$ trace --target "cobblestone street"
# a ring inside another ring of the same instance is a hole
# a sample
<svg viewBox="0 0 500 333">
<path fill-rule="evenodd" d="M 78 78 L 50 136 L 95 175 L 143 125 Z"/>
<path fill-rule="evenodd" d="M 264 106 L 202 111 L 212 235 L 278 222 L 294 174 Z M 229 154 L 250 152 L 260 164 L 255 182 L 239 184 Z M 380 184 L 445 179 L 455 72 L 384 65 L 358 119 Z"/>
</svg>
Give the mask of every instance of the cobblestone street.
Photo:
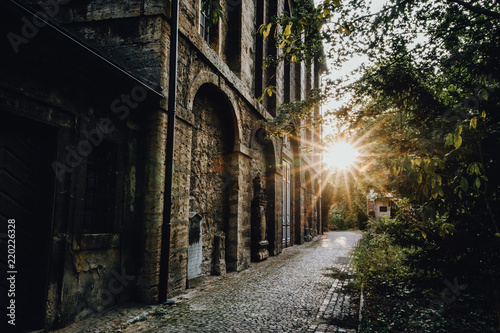
<svg viewBox="0 0 500 333">
<path fill-rule="evenodd" d="M 171 306 L 157 306 L 131 305 L 113 310 L 103 315 L 80 322 L 59 331 L 60 333 L 81 332 L 264 332 L 355 332 L 355 329 L 347 330 L 339 329 L 332 325 L 336 319 L 346 316 L 349 311 L 349 297 L 341 294 L 339 289 L 348 282 L 335 279 L 332 272 L 348 269 L 349 255 L 362 234 L 353 232 L 329 232 L 309 243 L 285 249 L 281 255 L 269 259 L 261 263 L 255 263 L 248 269 L 239 273 L 232 273 L 222 277 L 210 277 L 199 287 L 175 298 L 176 304 Z"/>
</svg>

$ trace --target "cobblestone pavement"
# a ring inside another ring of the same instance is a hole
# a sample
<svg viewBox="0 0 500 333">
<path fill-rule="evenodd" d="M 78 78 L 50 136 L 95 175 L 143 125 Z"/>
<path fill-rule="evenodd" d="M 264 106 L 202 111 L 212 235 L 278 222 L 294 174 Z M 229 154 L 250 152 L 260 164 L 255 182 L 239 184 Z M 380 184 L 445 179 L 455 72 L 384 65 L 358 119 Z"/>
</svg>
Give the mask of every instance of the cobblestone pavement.
<svg viewBox="0 0 500 333">
<path fill-rule="evenodd" d="M 308 243 L 284 249 L 283 253 L 260 263 L 253 263 L 249 269 L 241 272 L 228 274 L 222 277 L 210 277 L 199 287 L 175 298 L 177 304 L 168 306 L 129 305 L 109 311 L 103 315 L 85 320 L 58 331 L 58 333 L 137 332 L 260 332 L 356 332 L 355 329 L 343 329 L 335 326 L 335 319 L 345 317 L 353 307 L 349 307 L 349 297 L 341 292 L 348 280 L 336 279 L 332 273 L 349 270 L 349 254 L 362 235 L 358 232 L 329 232 Z"/>
</svg>

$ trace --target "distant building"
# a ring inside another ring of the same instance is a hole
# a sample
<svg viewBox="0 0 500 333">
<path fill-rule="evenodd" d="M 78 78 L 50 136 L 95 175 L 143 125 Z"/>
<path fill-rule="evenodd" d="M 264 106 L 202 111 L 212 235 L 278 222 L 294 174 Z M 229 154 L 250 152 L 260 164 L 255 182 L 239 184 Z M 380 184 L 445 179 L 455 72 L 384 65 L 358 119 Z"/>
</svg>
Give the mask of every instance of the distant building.
<svg viewBox="0 0 500 333">
<path fill-rule="evenodd" d="M 367 213 L 369 218 L 391 217 L 392 210 L 391 212 L 392 203 L 394 199 L 391 193 L 387 193 L 383 194 L 381 193 L 377 193 L 373 190 L 370 190 L 370 192 L 367 196 Z"/>
</svg>

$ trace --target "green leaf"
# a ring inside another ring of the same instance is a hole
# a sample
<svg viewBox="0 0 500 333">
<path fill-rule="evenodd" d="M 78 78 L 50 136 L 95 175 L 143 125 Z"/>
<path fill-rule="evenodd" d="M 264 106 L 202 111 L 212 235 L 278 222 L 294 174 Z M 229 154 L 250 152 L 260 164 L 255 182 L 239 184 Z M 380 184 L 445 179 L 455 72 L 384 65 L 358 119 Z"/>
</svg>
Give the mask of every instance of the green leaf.
<svg viewBox="0 0 500 333">
<path fill-rule="evenodd" d="M 406 157 L 403 162 L 403 165 L 405 169 L 409 171 L 410 169 L 411 171 L 411 162 L 408 157 Z"/>
<path fill-rule="evenodd" d="M 340 7 L 341 5 L 340 0 L 334 0 L 333 2 L 336 7 Z"/>
<path fill-rule="evenodd" d="M 268 88 L 268 95 L 271 96 L 272 96 L 273 93 L 276 94 L 276 87 L 271 85 Z"/>
<path fill-rule="evenodd" d="M 467 171 L 469 175 L 473 175 L 475 174 L 479 176 L 480 175 L 481 175 L 480 163 L 474 162 L 475 163 L 471 163 L 467 169 Z"/>
<path fill-rule="evenodd" d="M 422 175 L 423 174 L 419 173 L 417 175 L 417 181 L 419 184 L 422 183 Z"/>
<path fill-rule="evenodd" d="M 459 134 L 455 134 L 453 138 L 454 141 L 453 142 L 455 149 L 458 149 L 462 144 L 462 136 Z"/>
<path fill-rule="evenodd" d="M 271 30 L 272 24 L 273 23 L 270 23 L 264 27 L 262 31 L 263 38 L 266 39 L 269 35 Z"/>
<path fill-rule="evenodd" d="M 258 99 L 259 104 L 261 102 L 262 102 L 267 91 L 267 88 L 266 88 Z"/>
<path fill-rule="evenodd" d="M 448 234 L 453 235 L 454 231 L 455 233 L 455 228 L 452 224 L 448 223 L 443 223 L 440 227 L 440 233 L 443 235 Z"/>
<path fill-rule="evenodd" d="M 462 177 L 460 182 L 460 186 L 464 192 L 467 192 L 469 187 L 468 180 L 463 177 Z"/>
<path fill-rule="evenodd" d="M 291 21 L 286 27 L 284 33 L 285 37 L 287 38 L 291 35 L 291 31 L 293 24 Z"/>
<path fill-rule="evenodd" d="M 454 135 L 451 133 L 450 133 L 446 136 L 445 143 L 445 147 L 452 146 L 453 144 L 454 139 Z"/>
<path fill-rule="evenodd" d="M 416 229 L 421 233 L 423 238 L 426 239 L 427 237 L 427 235 L 425 231 L 420 229 Z"/>
<path fill-rule="evenodd" d="M 276 87 L 272 86 L 269 86 L 265 88 L 261 95 L 258 99 L 258 102 L 262 102 L 266 94 L 270 97 L 271 97 L 273 93 L 276 93 Z"/>
<path fill-rule="evenodd" d="M 488 99 L 489 94 L 487 90 L 484 88 L 479 91 L 478 96 L 480 100 L 484 100 L 487 101 Z"/>
<path fill-rule="evenodd" d="M 474 186 L 477 188 L 475 189 L 479 189 L 481 186 L 481 182 L 479 177 L 476 177 L 474 184 Z"/>
<path fill-rule="evenodd" d="M 486 113 L 484 110 L 481 115 L 483 119 L 486 118 Z"/>
<path fill-rule="evenodd" d="M 470 127 L 476 129 L 477 125 L 477 118 L 475 117 L 473 117 L 470 122 Z"/>
</svg>

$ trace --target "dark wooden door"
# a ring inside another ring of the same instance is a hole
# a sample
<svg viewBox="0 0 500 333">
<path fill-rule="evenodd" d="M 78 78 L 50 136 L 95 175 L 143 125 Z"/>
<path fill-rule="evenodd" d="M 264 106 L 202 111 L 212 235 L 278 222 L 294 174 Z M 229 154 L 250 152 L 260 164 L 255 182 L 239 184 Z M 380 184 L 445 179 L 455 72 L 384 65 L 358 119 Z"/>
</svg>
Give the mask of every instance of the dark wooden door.
<svg viewBox="0 0 500 333">
<path fill-rule="evenodd" d="M 15 297 L 8 297 L 13 285 L 3 276 L 0 280 L 0 292 L 3 300 L 0 314 L 3 326 L 9 318 L 5 312 L 12 299 L 15 300 L 15 326 L 7 326 L 13 331 L 42 328 L 44 324 L 48 267 L 48 258 L 52 218 L 54 175 L 51 166 L 56 150 L 56 132 L 50 127 L 25 118 L 13 116 L 0 109 L 0 221 L 2 228 L 0 232 L 0 268 L 2 273 L 15 277 Z M 15 243 L 7 236 L 13 233 L 7 231 L 7 225 L 15 225 L 8 228 L 15 231 Z M 13 245 L 15 245 L 15 258 L 7 254 L 13 252 Z"/>
</svg>

